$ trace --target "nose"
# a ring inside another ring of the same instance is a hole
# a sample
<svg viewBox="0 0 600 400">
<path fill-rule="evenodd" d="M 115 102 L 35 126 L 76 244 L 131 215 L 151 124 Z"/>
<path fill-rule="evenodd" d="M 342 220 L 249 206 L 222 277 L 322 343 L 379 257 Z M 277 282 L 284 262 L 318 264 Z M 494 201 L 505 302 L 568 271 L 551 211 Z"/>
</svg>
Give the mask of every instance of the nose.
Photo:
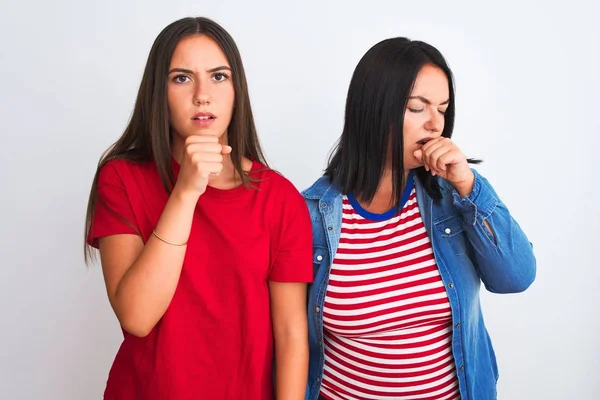
<svg viewBox="0 0 600 400">
<path fill-rule="evenodd" d="M 437 109 L 429 111 L 429 117 L 426 123 L 425 128 L 432 133 L 436 134 L 441 133 L 444 127 L 444 116 Z"/>
<path fill-rule="evenodd" d="M 209 104 L 210 102 L 210 95 L 208 91 L 208 85 L 201 82 L 197 82 L 195 87 L 193 100 L 194 104 L 198 105 Z"/>
</svg>

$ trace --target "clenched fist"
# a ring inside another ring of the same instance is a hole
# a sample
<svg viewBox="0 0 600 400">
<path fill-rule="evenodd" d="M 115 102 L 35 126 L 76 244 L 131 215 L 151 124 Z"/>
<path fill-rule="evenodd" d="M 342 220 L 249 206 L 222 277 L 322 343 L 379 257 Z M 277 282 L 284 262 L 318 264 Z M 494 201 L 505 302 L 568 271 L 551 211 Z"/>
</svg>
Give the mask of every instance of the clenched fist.
<svg viewBox="0 0 600 400">
<path fill-rule="evenodd" d="M 462 196 L 467 196 L 472 190 L 475 176 L 468 163 L 464 155 L 451 139 L 443 137 L 439 137 L 428 141 L 418 150 L 414 152 L 415 158 L 421 162 L 427 171 L 430 171 L 434 176 L 437 175 L 451 183 Z"/>
<path fill-rule="evenodd" d="M 196 135 L 192 135 L 185 140 L 184 153 L 182 158 L 180 172 L 175 186 L 181 191 L 185 193 L 195 194 L 199 197 L 205 192 L 210 176 L 218 176 L 223 168 L 223 155 L 231 153 L 231 147 L 226 145 L 222 145 L 218 142 L 218 138 L 214 136 Z"/>
</svg>

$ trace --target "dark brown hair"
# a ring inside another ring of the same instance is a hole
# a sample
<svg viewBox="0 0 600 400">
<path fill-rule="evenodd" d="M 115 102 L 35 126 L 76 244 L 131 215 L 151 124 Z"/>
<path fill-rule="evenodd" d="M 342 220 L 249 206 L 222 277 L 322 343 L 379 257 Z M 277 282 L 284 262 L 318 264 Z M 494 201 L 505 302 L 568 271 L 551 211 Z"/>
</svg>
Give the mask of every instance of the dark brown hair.
<svg viewBox="0 0 600 400">
<path fill-rule="evenodd" d="M 227 131 L 228 143 L 232 148 L 231 158 L 236 172 L 246 187 L 251 186 L 251 178 L 245 174 L 242 168 L 243 157 L 260 162 L 267 166 L 257 135 L 249 97 L 247 82 L 240 54 L 236 44 L 228 32 L 217 23 L 207 18 L 199 17 L 188 17 L 176 21 L 165 27 L 155 40 L 149 54 L 131 118 L 129 123 L 121 137 L 101 156 L 92 185 L 89 198 L 85 226 L 84 249 L 86 263 L 92 258 L 91 250 L 87 243 L 95 208 L 99 199 L 97 186 L 99 172 L 110 160 L 121 159 L 137 163 L 148 162 L 155 162 L 165 190 L 170 193 L 175 183 L 171 154 L 172 133 L 170 128 L 167 98 L 167 81 L 171 58 L 178 43 L 184 38 L 194 35 L 206 35 L 215 41 L 221 48 L 230 64 L 235 95 L 232 117 Z"/>
</svg>

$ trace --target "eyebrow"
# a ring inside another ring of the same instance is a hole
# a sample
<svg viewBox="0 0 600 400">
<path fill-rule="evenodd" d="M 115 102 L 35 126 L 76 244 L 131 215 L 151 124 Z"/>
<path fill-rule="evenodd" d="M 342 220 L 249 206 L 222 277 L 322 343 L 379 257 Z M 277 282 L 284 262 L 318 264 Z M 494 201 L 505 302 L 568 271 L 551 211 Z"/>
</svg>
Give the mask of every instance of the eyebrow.
<svg viewBox="0 0 600 400">
<path fill-rule="evenodd" d="M 182 68 L 174 68 L 169 71 L 169 74 L 176 72 L 182 73 L 193 74 L 195 73 L 191 70 Z M 219 66 L 214 68 L 207 70 L 207 72 L 211 73 L 223 70 L 226 70 L 231 71 L 231 68 L 227 66 Z"/>
<path fill-rule="evenodd" d="M 409 100 L 413 99 L 417 99 L 421 101 L 426 104 L 432 104 L 430 100 L 424 97 L 420 96 L 411 96 L 410 95 Z M 449 104 L 449 99 L 439 104 L 440 105 L 445 105 Z"/>
</svg>

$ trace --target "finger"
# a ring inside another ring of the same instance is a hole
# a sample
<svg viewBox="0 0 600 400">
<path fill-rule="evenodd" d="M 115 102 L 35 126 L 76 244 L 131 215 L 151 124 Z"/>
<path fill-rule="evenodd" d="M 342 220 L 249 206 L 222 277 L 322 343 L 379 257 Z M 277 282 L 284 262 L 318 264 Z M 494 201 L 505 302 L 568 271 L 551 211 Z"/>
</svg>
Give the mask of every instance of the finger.
<svg viewBox="0 0 600 400">
<path fill-rule="evenodd" d="M 436 165 L 437 157 L 434 159 L 432 159 L 432 155 L 436 154 L 439 158 L 440 152 L 439 154 L 440 149 L 447 149 L 452 147 L 452 143 L 448 138 L 440 137 L 435 142 L 430 145 L 427 142 L 428 146 L 423 148 L 425 162 L 432 168 L 437 168 Z"/>
<path fill-rule="evenodd" d="M 426 167 L 426 170 L 430 170 L 434 168 L 434 163 L 431 159 L 431 154 L 437 149 L 444 145 L 443 141 L 439 137 L 429 142 L 422 148 L 423 156 L 423 162 Z"/>
<path fill-rule="evenodd" d="M 430 165 L 435 169 L 438 171 L 444 170 L 442 169 L 445 168 L 445 164 L 442 163 L 444 162 L 440 162 L 440 158 L 444 155 L 451 151 L 451 149 L 447 146 L 443 146 L 439 148 L 438 148 L 431 153 L 430 158 Z"/>
<path fill-rule="evenodd" d="M 420 162 L 423 162 L 423 151 L 421 150 L 417 150 L 413 152 L 413 156 Z"/>
<path fill-rule="evenodd" d="M 231 147 L 227 145 L 223 145 L 222 148 L 221 154 L 226 155 L 226 154 L 230 154 L 232 152 L 232 148 Z"/>
<path fill-rule="evenodd" d="M 217 143 L 219 142 L 219 138 L 215 136 L 203 135 L 192 135 L 188 137 L 187 137 L 185 141 L 185 145 L 191 144 L 194 143 Z"/>
<path fill-rule="evenodd" d="M 422 163 L 426 171 L 429 171 L 429 169 L 425 162 L 424 161 L 424 155 L 422 150 L 417 150 L 413 152 L 414 157 L 421 163 Z"/>
<path fill-rule="evenodd" d="M 223 161 L 223 155 L 219 153 L 207 152 L 201 152 L 199 153 L 195 153 L 193 157 L 194 161 L 199 164 L 202 163 L 206 162 L 217 163 L 222 163 Z"/>
<path fill-rule="evenodd" d="M 223 163 L 223 157 L 220 153 L 210 152 L 195 152 L 190 154 L 189 155 L 189 159 L 191 164 L 198 167 L 204 163 Z"/>
<path fill-rule="evenodd" d="M 223 146 L 218 143 L 211 143 L 201 142 L 199 143 L 194 143 L 186 145 L 186 152 L 191 155 L 191 154 L 202 153 L 212 153 L 221 154 L 223 150 Z"/>
<path fill-rule="evenodd" d="M 440 157 L 447 153 L 447 152 L 451 150 L 446 146 L 441 146 L 431 152 L 428 157 L 428 161 L 429 165 L 435 172 L 439 174 L 440 172 L 444 170 L 442 165 L 441 165 L 439 161 Z"/>
<path fill-rule="evenodd" d="M 457 158 L 459 154 L 458 151 L 454 150 L 450 150 L 439 157 L 436 164 L 439 169 L 443 171 L 446 171 L 448 165 L 455 163 Z"/>
<path fill-rule="evenodd" d="M 425 144 L 422 149 L 425 155 L 426 160 L 427 159 L 429 158 L 431 153 L 437 149 L 447 144 L 445 138 L 437 138 Z"/>
<path fill-rule="evenodd" d="M 446 139 L 445 137 L 440 137 L 442 136 L 435 138 L 428 141 L 423 145 L 422 144 L 421 149 L 425 151 L 440 142 Z"/>
</svg>

